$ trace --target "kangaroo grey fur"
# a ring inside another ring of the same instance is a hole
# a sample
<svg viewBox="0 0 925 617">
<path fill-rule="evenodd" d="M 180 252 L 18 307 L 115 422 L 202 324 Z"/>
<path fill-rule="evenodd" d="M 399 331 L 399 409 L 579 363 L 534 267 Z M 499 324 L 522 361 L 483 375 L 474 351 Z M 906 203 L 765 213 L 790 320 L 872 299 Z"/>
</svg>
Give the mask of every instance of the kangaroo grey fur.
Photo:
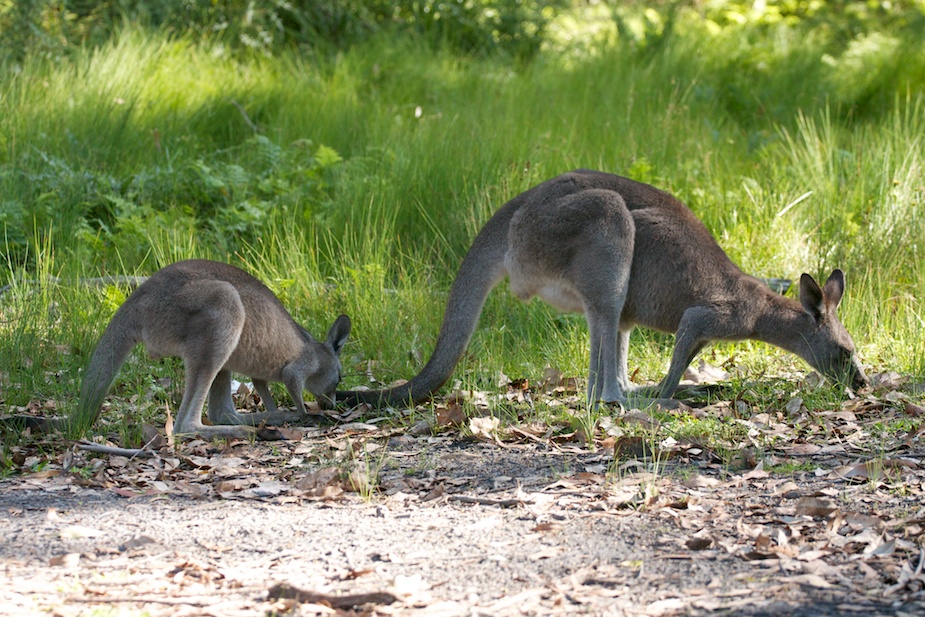
<svg viewBox="0 0 925 617">
<path fill-rule="evenodd" d="M 171 264 L 153 274 L 128 297 L 107 326 L 85 371 L 78 408 L 59 428 L 69 427 L 82 434 L 97 420 L 102 402 L 120 368 L 136 345 L 143 342 L 150 357 L 179 356 L 185 364 L 185 390 L 173 426 L 174 435 L 193 434 L 205 437 L 243 437 L 254 433 L 249 427 L 265 422 L 277 424 L 298 421 L 304 413 L 303 388 L 312 392 L 321 408 L 332 408 L 341 372 L 339 354 L 350 332 L 350 319 L 345 315 L 338 316 L 323 343 L 315 340 L 304 328 L 297 324 L 272 292 L 256 278 L 232 265 L 206 260 L 189 260 Z M 250 376 L 267 412 L 242 414 L 235 410 L 231 392 L 231 372 Z M 283 382 L 295 405 L 296 413 L 280 413 L 269 391 L 268 382 Z M 202 410 L 207 398 L 210 426 L 202 424 Z"/>
<path fill-rule="evenodd" d="M 488 292 L 507 275 L 512 292 L 525 301 L 537 295 L 560 310 L 585 313 L 590 335 L 588 402 L 626 402 L 630 386 L 626 367 L 630 333 L 636 325 L 676 334 L 670 369 L 656 390 L 662 400 L 673 396 L 685 369 L 704 346 L 712 340 L 759 339 L 795 353 L 826 376 L 857 389 L 869 383 L 854 354 L 854 343 L 835 313 L 845 289 L 845 274 L 836 269 L 821 288 L 807 273 L 800 278 L 800 303 L 774 293 L 761 280 L 745 274 L 732 262 L 693 212 L 672 195 L 640 182 L 598 171 L 576 170 L 547 181 L 513 198 L 492 216 L 474 240 L 452 286 L 434 352 L 421 372 L 403 385 L 387 390 L 338 392 L 338 402 L 395 405 L 424 401 L 447 381 L 471 339 Z"/>
</svg>

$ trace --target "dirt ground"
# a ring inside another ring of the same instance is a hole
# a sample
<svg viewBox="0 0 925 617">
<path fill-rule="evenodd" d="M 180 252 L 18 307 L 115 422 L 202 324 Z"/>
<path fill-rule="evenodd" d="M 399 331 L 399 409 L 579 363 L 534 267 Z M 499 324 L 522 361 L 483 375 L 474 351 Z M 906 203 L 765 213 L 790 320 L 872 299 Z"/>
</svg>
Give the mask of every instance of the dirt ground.
<svg viewBox="0 0 925 617">
<path fill-rule="evenodd" d="M 919 467 L 925 450 L 917 441 L 897 454 L 877 457 L 883 475 L 859 474 L 861 456 L 849 449 L 790 453 L 790 459 L 803 461 L 800 472 L 770 474 L 759 465 L 736 470 L 697 447 L 678 448 L 666 459 L 625 456 L 614 462 L 614 447 L 594 448 L 532 436 L 508 440 L 393 432 L 362 424 L 306 431 L 290 441 L 186 445 L 177 453 L 144 460 L 72 450 L 33 473 L 0 481 L 0 614 L 9 615 L 429 615 L 866 615 L 925 615 L 922 537 L 925 472 Z M 324 465 L 349 452 L 354 467 Z M 375 478 L 376 491 L 363 482 Z"/>
</svg>

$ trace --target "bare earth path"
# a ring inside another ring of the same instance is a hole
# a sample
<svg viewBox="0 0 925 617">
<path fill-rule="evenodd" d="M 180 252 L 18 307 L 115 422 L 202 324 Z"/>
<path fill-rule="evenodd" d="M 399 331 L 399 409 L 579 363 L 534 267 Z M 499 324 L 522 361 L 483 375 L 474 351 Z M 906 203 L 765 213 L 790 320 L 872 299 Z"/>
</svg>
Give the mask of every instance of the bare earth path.
<svg viewBox="0 0 925 617">
<path fill-rule="evenodd" d="M 129 460 L 119 456 L 95 457 L 72 449 L 34 473 L 0 482 L 0 615 L 82 615 L 452 615 L 925 615 L 922 538 L 924 470 L 919 468 L 925 449 L 916 439 L 893 454 L 876 457 L 882 475 L 860 477 L 864 455 L 841 448 L 815 452 L 804 471 L 776 475 L 755 467 L 732 470 L 698 447 L 677 448 L 658 464 L 623 456 L 614 464 L 613 447 L 590 449 L 523 434 L 521 439 L 413 436 L 362 425 L 310 430 L 286 442 L 211 444 L 195 442 L 155 459 Z M 275 599 L 270 589 L 277 583 L 320 595 Z M 375 477 L 377 491 L 363 484 Z"/>
</svg>

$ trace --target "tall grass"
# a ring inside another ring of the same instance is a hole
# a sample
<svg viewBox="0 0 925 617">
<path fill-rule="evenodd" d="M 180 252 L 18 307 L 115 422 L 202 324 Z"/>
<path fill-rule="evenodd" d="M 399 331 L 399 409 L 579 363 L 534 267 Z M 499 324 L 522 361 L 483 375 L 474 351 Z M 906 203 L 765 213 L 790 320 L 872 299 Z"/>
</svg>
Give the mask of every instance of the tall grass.
<svg viewBox="0 0 925 617">
<path fill-rule="evenodd" d="M 538 182 L 575 167 L 598 168 L 630 176 L 676 193 L 705 221 L 734 260 L 756 275 L 798 277 L 803 270 L 823 278 L 834 266 L 847 270 L 850 285 L 841 314 L 872 369 L 925 375 L 920 298 L 925 297 L 923 194 L 925 115 L 921 58 L 907 65 L 894 62 L 897 46 L 866 39 L 829 58 L 825 43 L 775 30 L 777 40 L 715 36 L 691 23 L 648 48 L 620 40 L 583 55 L 547 51 L 526 67 L 493 57 L 463 57 L 384 34 L 326 60 L 293 53 L 231 58 L 206 44 L 127 28 L 108 44 L 59 64 L 34 59 L 0 78 L 0 216 L 11 292 L 0 298 L 0 355 L 10 362 L 1 397 L 8 405 L 50 396 L 73 401 L 73 383 L 49 393 L 42 385 L 50 373 L 81 364 L 106 318 L 105 293 L 79 286 L 77 278 L 103 273 L 150 272 L 179 258 L 214 257 L 243 266 L 263 278 L 317 337 L 341 311 L 354 317 L 354 336 L 346 352 L 348 386 L 364 383 L 367 369 L 384 381 L 412 375 L 431 354 L 448 287 L 474 234 L 502 203 Z M 586 332 L 580 317 L 559 315 L 539 302 L 524 306 L 502 290 L 490 296 L 479 329 L 455 377 L 482 388 L 496 382 L 498 372 L 537 379 L 547 363 L 582 376 L 587 368 Z M 635 338 L 630 361 L 648 379 L 660 379 L 670 338 L 649 335 Z M 871 67 L 888 72 L 899 86 L 889 94 L 872 86 L 862 75 Z M 62 277 L 53 288 L 42 285 L 46 272 Z M 68 350 L 66 362 L 48 349 Z"/>
</svg>

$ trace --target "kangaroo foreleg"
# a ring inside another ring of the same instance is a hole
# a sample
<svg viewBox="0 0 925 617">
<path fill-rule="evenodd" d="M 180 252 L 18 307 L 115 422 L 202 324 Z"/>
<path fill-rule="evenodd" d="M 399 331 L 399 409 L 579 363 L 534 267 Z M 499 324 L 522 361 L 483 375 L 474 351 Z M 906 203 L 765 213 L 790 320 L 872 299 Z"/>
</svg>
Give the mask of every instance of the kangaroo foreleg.
<svg viewBox="0 0 925 617">
<path fill-rule="evenodd" d="M 210 421 L 213 425 L 217 425 L 242 424 L 235 421 L 237 413 L 234 407 L 231 389 L 231 375 L 229 371 L 225 370 L 220 370 L 216 376 L 211 385 L 209 392 L 207 414 Z"/>
<path fill-rule="evenodd" d="M 263 380 L 254 379 L 253 382 L 255 388 L 263 404 L 265 409 L 268 414 L 277 414 L 279 410 L 278 409 L 271 393 L 267 382 Z"/>
<path fill-rule="evenodd" d="M 295 407 L 295 411 L 299 414 L 305 414 L 305 409 L 304 400 L 302 395 L 302 391 L 305 382 L 305 378 L 304 374 L 298 371 L 284 371 L 283 378 L 283 382 L 286 387 Z M 318 401 L 319 405 L 323 404 L 319 396 Z"/>
<path fill-rule="evenodd" d="M 696 307 L 686 310 L 682 317 L 675 339 L 675 344 L 670 365 L 668 372 L 658 386 L 660 397 L 667 399 L 673 396 L 686 369 L 700 351 L 710 340 L 723 337 L 715 333 L 718 317 L 714 311 L 704 307 Z"/>
<path fill-rule="evenodd" d="M 271 395 L 267 382 L 262 380 L 254 380 L 254 385 L 266 408 L 266 412 L 254 413 L 240 413 L 234 406 L 231 389 L 231 376 L 229 371 L 223 370 L 216 375 L 209 392 L 208 415 L 210 422 L 214 425 L 228 425 L 257 426 L 261 424 L 275 425 L 300 423 L 302 415 L 298 412 L 282 412 L 276 406 Z"/>
</svg>

